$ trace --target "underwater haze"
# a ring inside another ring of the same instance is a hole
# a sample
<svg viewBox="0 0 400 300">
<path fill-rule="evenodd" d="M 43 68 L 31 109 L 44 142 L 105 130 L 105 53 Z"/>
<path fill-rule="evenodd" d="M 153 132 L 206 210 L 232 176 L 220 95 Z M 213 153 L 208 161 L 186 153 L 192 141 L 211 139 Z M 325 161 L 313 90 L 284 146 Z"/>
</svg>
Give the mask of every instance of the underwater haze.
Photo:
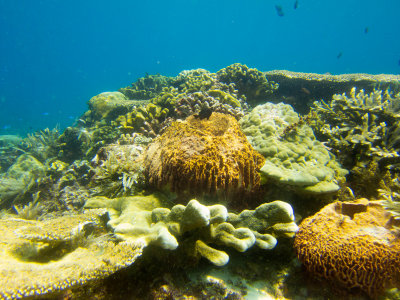
<svg viewBox="0 0 400 300">
<path fill-rule="evenodd" d="M 86 109 L 88 100 L 93 96 L 105 91 L 114 91 L 129 84 L 147 73 L 175 76 L 182 70 L 200 68 L 215 72 L 228 65 L 238 62 L 263 71 L 282 69 L 294 71 L 339 74 L 345 73 L 400 74 L 400 0 L 372 1 L 341 0 L 331 1 L 305 0 L 255 0 L 251 1 L 231 0 L 107 1 L 102 0 L 70 1 L 48 0 L 40 1 L 22 0 L 18 1 L 0 0 L 0 134 L 24 134 L 47 127 L 52 128 L 58 125 L 60 129 L 73 124 Z"/>
</svg>

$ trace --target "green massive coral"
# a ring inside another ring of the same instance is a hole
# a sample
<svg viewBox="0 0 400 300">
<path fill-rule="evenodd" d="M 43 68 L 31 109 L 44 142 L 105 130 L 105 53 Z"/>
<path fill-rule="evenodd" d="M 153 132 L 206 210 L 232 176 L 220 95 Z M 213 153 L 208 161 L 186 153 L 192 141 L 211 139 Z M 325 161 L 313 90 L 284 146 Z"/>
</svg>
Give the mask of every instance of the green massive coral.
<svg viewBox="0 0 400 300">
<path fill-rule="evenodd" d="M 168 250 L 175 250 L 179 247 L 183 248 L 188 256 L 196 258 L 204 257 L 217 266 L 225 265 L 229 261 L 229 256 L 225 251 L 217 249 L 214 245 L 219 245 L 231 247 L 242 253 L 254 245 L 262 249 L 273 249 L 277 242 L 276 237 L 293 237 L 297 229 L 294 219 L 293 211 L 290 205 L 281 201 L 262 204 L 254 210 L 246 210 L 237 215 L 229 212 L 224 206 L 220 205 L 205 206 L 193 199 L 186 205 L 175 205 L 171 209 L 165 208 L 157 197 L 151 196 L 136 196 L 111 199 L 104 197 L 96 197 L 89 199 L 85 206 L 87 208 L 97 208 L 102 207 L 108 209 L 110 219 L 108 225 L 119 239 L 135 244 L 148 245 L 152 244 Z"/>
<path fill-rule="evenodd" d="M 343 177 L 348 171 L 342 169 L 332 153 L 320 142 L 316 139 L 311 128 L 302 122 L 297 114 L 290 105 L 281 103 L 277 104 L 267 103 L 256 107 L 240 121 L 241 126 L 243 131 L 254 148 L 266 158 L 266 162 L 260 171 L 267 177 L 281 184 L 286 184 L 303 191 L 314 193 L 325 193 L 337 191 L 339 188 L 337 180 Z"/>
</svg>

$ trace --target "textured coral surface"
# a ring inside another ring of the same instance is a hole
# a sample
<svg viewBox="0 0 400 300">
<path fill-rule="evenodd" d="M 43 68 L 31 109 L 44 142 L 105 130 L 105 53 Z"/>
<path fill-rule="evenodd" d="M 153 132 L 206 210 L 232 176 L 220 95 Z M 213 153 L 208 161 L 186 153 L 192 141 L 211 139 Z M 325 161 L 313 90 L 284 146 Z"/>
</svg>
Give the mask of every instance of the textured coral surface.
<svg viewBox="0 0 400 300">
<path fill-rule="evenodd" d="M 396 221 L 378 202 L 369 202 L 364 198 L 355 203 L 347 202 L 336 202 L 328 205 L 315 215 L 305 219 L 301 224 L 295 239 L 294 246 L 298 256 L 305 266 L 307 270 L 318 277 L 328 279 L 332 283 L 346 288 L 353 291 L 362 290 L 372 297 L 379 295 L 385 288 L 400 287 L 400 243 Z"/>
<path fill-rule="evenodd" d="M 250 190 L 259 185 L 260 179 L 258 171 L 264 162 L 264 158 L 252 148 L 245 136 L 240 130 L 238 123 L 234 118 L 228 115 L 218 113 L 214 113 L 207 119 L 201 119 L 194 116 L 189 117 L 183 122 L 175 122 L 158 138 L 152 143 L 146 151 L 144 161 L 146 174 L 151 185 L 158 186 L 170 184 L 172 191 L 192 190 L 198 193 L 214 193 L 218 191 L 234 192 L 240 190 Z"/>
<path fill-rule="evenodd" d="M 105 239 L 101 239 L 97 232 L 100 225 L 97 219 L 102 210 L 87 210 L 83 213 L 63 216 L 45 221 L 30 221 L 14 218 L 0 220 L 0 233 L 1 237 L 0 250 L 0 299 L 19 299 L 25 297 L 54 293 L 101 278 L 105 277 L 133 263 L 141 254 L 142 248 L 137 245 L 132 245 L 125 243 L 118 243 Z M 89 238 L 87 228 L 95 229 Z"/>
</svg>

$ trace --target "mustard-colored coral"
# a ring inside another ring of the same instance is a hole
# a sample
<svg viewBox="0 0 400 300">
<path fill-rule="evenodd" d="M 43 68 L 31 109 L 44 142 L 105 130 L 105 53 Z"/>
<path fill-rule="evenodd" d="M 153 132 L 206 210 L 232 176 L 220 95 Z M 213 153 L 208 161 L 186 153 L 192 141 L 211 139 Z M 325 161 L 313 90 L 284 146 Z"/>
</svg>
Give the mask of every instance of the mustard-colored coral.
<svg viewBox="0 0 400 300">
<path fill-rule="evenodd" d="M 260 179 L 258 171 L 264 162 L 264 158 L 251 147 L 245 136 L 240 130 L 238 123 L 233 117 L 218 113 L 213 113 L 209 119 L 202 119 L 191 116 L 183 122 L 175 122 L 159 137 L 151 144 L 145 152 L 144 159 L 145 173 L 150 184 L 159 187 L 169 184 L 173 191 L 180 191 L 189 190 L 198 194 L 208 193 L 212 194 L 218 191 L 235 192 L 242 190 L 250 190 L 259 185 Z"/>
<path fill-rule="evenodd" d="M 328 205 L 315 215 L 305 219 L 300 225 L 294 244 L 298 256 L 308 271 L 314 275 L 328 280 L 333 284 L 353 290 L 362 290 L 373 298 L 380 294 L 387 288 L 395 287 L 400 288 L 400 242 L 398 229 L 399 221 L 394 219 L 377 201 L 370 202 L 364 198 L 356 202 L 337 202 Z"/>
</svg>

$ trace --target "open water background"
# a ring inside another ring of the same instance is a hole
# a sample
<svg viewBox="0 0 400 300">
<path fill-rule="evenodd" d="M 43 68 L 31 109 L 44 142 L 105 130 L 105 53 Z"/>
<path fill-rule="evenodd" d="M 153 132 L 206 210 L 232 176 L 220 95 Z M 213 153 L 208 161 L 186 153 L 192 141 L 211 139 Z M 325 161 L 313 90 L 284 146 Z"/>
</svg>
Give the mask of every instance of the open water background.
<svg viewBox="0 0 400 300">
<path fill-rule="evenodd" d="M 147 73 L 174 76 L 184 69 L 203 68 L 214 72 L 235 62 L 239 62 L 263 71 L 278 69 L 286 69 L 294 71 L 338 74 L 343 73 L 400 73 L 400 0 L 337 0 L 333 1 L 299 0 L 295 10 L 295 0 L 175 0 L 164 1 L 104 0 L 45 0 L 41 1 L 25 0 L 0 0 L 0 134 L 23 134 L 47 127 L 52 128 L 58 124 L 60 129 L 70 125 L 87 109 L 87 101 L 96 94 L 126 86 Z M 275 5 L 281 6 L 284 16 L 278 16 Z"/>
</svg>

